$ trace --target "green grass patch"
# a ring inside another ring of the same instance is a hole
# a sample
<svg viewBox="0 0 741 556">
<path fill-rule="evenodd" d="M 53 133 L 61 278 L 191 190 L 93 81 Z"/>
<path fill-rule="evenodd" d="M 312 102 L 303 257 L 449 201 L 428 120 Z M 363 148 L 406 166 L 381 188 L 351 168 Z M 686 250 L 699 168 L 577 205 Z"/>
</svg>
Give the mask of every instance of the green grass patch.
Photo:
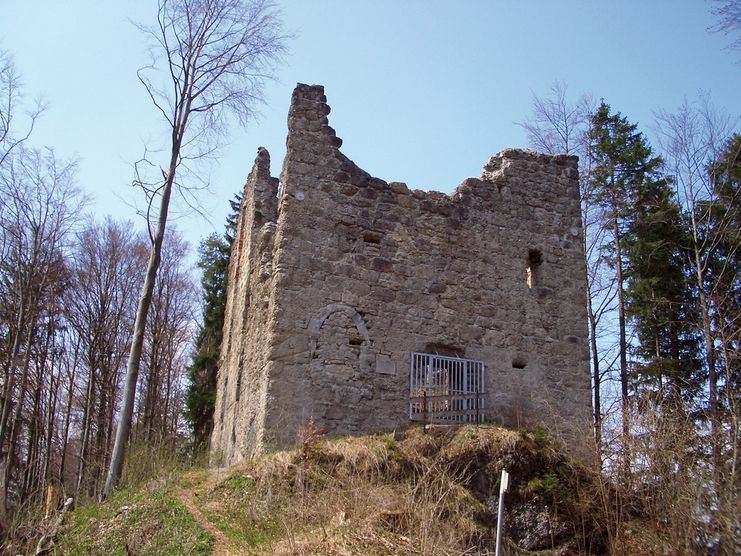
<svg viewBox="0 0 741 556">
<path fill-rule="evenodd" d="M 275 516 L 280 514 L 278 510 L 273 514 L 255 514 L 245 511 L 245 507 L 219 507 L 218 510 L 200 509 L 205 517 L 218 529 L 228 537 L 252 548 L 257 548 L 271 543 L 279 539 L 283 532 L 281 524 Z"/>
<path fill-rule="evenodd" d="M 133 495 L 129 492 L 123 491 L 116 494 L 103 504 L 92 504 L 77 509 L 67 517 L 66 524 L 59 536 L 55 553 L 74 555 L 125 555 L 131 553 L 153 555 L 178 555 L 182 554 L 207 555 L 211 553 L 214 538 L 198 524 L 181 503 L 168 493 L 142 494 Z"/>
<path fill-rule="evenodd" d="M 552 473 L 546 473 L 542 476 L 531 479 L 526 485 L 525 492 L 534 494 L 538 494 L 542 496 L 550 503 L 556 503 L 568 501 L 573 497 L 573 493 L 562 483 L 558 476 Z"/>
<path fill-rule="evenodd" d="M 250 477 L 236 474 L 222 481 L 212 492 L 198 496 L 199 506 L 203 514 L 211 523 L 228 537 L 252 548 L 257 548 L 271 543 L 277 540 L 283 532 L 283 528 L 277 516 L 281 516 L 281 508 L 257 499 L 255 495 L 255 481 Z"/>
<path fill-rule="evenodd" d="M 255 483 L 254 479 L 248 476 L 239 474 L 234 474 L 222 481 L 218 486 L 217 490 L 225 490 L 242 496 L 246 495 L 249 496 L 254 495 Z"/>
</svg>

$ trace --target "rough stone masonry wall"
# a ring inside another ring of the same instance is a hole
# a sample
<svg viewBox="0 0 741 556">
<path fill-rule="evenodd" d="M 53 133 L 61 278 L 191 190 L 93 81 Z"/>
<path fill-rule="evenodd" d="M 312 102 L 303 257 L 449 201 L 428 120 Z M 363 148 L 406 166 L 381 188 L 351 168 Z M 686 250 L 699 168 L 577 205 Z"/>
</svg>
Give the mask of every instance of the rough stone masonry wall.
<svg viewBox="0 0 741 556">
<path fill-rule="evenodd" d="M 218 463 L 228 456 L 228 461 L 235 462 L 238 454 L 248 453 L 261 442 L 266 402 L 270 359 L 267 339 L 274 322 L 272 268 L 273 242 L 277 217 L 278 179 L 270 177 L 270 158 L 266 149 L 260 149 L 244 190 L 240 206 L 237 229 L 229 266 L 227 300 L 225 311 L 224 336 L 217 380 L 217 395 L 215 407 L 215 425 L 211 441 L 213 462 Z"/>
<path fill-rule="evenodd" d="M 487 420 L 513 426 L 544 425 L 568 438 L 589 427 L 591 399 L 586 324 L 585 271 L 578 191 L 577 158 L 508 149 L 489 159 L 480 178 L 467 178 L 451 195 L 409 189 L 406 185 L 373 178 L 340 153 L 341 141 L 328 124 L 329 109 L 321 86 L 297 85 L 288 117 L 287 151 L 279 183 L 269 175 L 269 156 L 261 149 L 246 187 L 232 261 L 212 452 L 229 465 L 264 448 L 291 445 L 311 417 L 329 436 L 391 430 L 408 423 L 409 370 L 412 351 L 449 352 L 485 361 Z"/>
</svg>

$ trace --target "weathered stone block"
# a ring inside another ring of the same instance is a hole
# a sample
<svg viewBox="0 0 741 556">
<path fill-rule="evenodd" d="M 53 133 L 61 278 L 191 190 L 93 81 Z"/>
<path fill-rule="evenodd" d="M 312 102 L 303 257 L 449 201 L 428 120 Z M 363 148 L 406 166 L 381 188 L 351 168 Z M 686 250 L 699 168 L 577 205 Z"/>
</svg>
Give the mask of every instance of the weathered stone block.
<svg viewBox="0 0 741 556">
<path fill-rule="evenodd" d="M 379 354 L 376 357 L 376 372 L 387 375 L 391 375 L 396 374 L 396 365 L 389 355 Z"/>
</svg>

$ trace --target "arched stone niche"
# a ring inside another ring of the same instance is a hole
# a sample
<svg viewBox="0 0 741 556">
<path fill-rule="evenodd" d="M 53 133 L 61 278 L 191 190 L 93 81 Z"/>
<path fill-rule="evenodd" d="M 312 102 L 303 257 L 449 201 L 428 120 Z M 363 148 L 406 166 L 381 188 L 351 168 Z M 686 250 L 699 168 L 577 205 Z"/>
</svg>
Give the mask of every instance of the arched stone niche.
<svg viewBox="0 0 741 556">
<path fill-rule="evenodd" d="M 312 338 L 318 337 L 321 328 L 323 324 L 330 315 L 334 313 L 339 312 L 346 314 L 354 323 L 359 333 L 364 337 L 366 341 L 370 342 L 370 339 L 367 327 L 363 318 L 358 311 L 348 305 L 340 303 L 333 303 L 326 306 L 319 311 L 318 315 L 311 319 L 308 326 L 309 334 Z"/>
<path fill-rule="evenodd" d="M 310 363 L 321 357 L 328 357 L 330 362 L 340 364 L 344 363 L 359 367 L 362 370 L 367 370 L 371 363 L 370 353 L 371 341 L 367 326 L 361 314 L 351 306 L 340 303 L 332 303 L 322 308 L 315 317 L 311 318 L 308 324 Z"/>
<path fill-rule="evenodd" d="M 309 322 L 308 326 L 310 355 L 308 372 L 312 393 L 308 407 L 313 417 L 318 418 L 326 434 L 347 434 L 362 430 L 362 413 L 348 413 L 348 407 L 357 407 L 363 399 L 372 397 L 372 389 L 367 382 L 368 374 L 372 370 L 375 357 L 371 350 L 371 341 L 366 323 L 358 311 L 349 305 L 338 303 L 333 303 L 322 308 Z"/>
</svg>

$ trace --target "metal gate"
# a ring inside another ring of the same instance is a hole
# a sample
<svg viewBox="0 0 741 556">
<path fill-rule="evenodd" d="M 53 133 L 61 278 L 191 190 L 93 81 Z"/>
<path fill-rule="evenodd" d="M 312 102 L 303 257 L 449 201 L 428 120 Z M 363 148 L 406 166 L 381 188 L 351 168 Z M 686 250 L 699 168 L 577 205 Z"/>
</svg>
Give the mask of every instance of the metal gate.
<svg viewBox="0 0 741 556">
<path fill-rule="evenodd" d="M 410 391 L 409 414 L 412 421 L 452 423 L 479 423 L 484 421 L 484 388 L 485 368 L 483 362 L 467 359 L 422 353 L 412 353 L 410 375 Z"/>
</svg>

